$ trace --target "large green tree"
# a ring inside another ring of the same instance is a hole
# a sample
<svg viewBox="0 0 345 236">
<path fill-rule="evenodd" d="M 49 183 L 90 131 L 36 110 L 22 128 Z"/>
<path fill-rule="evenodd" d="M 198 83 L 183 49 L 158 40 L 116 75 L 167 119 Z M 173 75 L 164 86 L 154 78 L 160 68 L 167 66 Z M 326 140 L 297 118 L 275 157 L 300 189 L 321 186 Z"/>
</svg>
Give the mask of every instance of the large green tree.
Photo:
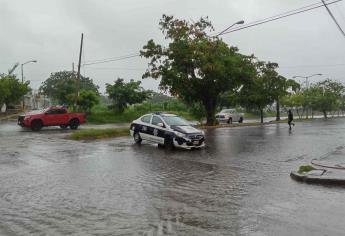
<svg viewBox="0 0 345 236">
<path fill-rule="evenodd" d="M 237 94 L 237 98 L 240 105 L 249 109 L 254 109 L 259 111 L 260 115 L 261 123 L 263 123 L 264 111 L 265 108 L 273 103 L 275 99 L 274 89 L 276 85 L 275 82 L 275 78 L 272 74 L 272 64 L 259 61 L 255 62 L 256 73 L 252 76 L 248 82 L 244 84 Z"/>
<path fill-rule="evenodd" d="M 306 93 L 310 100 L 310 104 L 313 109 L 316 110 L 320 111 L 324 114 L 324 118 L 327 118 L 327 112 L 332 111 L 339 109 L 339 102 L 341 99 L 345 90 L 345 88 L 343 84 L 339 82 L 328 79 L 323 81 L 322 81 L 315 84 L 311 86 Z"/>
<path fill-rule="evenodd" d="M 128 105 L 134 104 L 136 103 L 140 103 L 150 97 L 151 91 L 147 90 L 145 90 L 140 86 L 141 82 L 142 81 L 137 81 L 131 80 L 127 84 L 122 78 L 118 78 L 114 83 L 113 85 L 109 84 L 106 84 L 106 92 L 113 103 L 113 107 L 116 112 L 118 112 L 122 113 Z"/>
<path fill-rule="evenodd" d="M 16 105 L 19 104 L 22 99 L 24 95 L 30 91 L 29 82 L 29 81 L 22 83 L 17 79 L 15 75 L 3 75 L 0 79 L 0 107 L 5 103 L 7 108 L 8 107 L 12 105 Z"/>
<path fill-rule="evenodd" d="M 278 63 L 269 62 L 267 63 L 263 63 L 263 64 L 260 70 L 261 70 L 262 76 L 266 77 L 266 80 L 269 81 L 270 86 L 270 90 L 269 92 L 270 94 L 273 98 L 276 104 L 276 120 L 279 121 L 280 119 L 280 101 L 282 97 L 287 96 L 290 92 L 295 91 L 297 91 L 300 87 L 299 83 L 293 80 L 289 79 L 287 79 L 279 74 L 276 70 L 278 69 Z"/>
<path fill-rule="evenodd" d="M 219 38 L 209 36 L 208 33 L 213 31 L 213 26 L 207 18 L 202 18 L 196 22 L 190 23 L 184 20 L 176 19 L 172 16 L 163 15 L 159 23 L 160 28 L 168 42 L 167 46 L 160 45 L 151 40 L 144 46 L 140 53 L 144 57 L 150 59 L 147 70 L 142 78 L 149 78 L 160 79 L 160 89 L 167 91 L 188 103 L 201 103 L 206 113 L 207 121 L 208 126 L 216 123 L 215 116 L 216 109 L 219 102 L 219 98 L 222 93 L 239 87 L 243 82 L 251 73 L 255 73 L 255 70 L 251 64 L 252 57 L 248 57 L 241 55 L 236 47 L 230 47 Z"/>
<path fill-rule="evenodd" d="M 73 105 L 75 97 L 77 86 L 77 74 L 70 71 L 61 71 L 57 72 L 51 74 L 49 78 L 44 81 L 40 87 L 40 91 L 57 102 L 61 104 Z M 80 76 L 80 90 L 87 90 L 95 92 L 97 94 L 99 94 L 98 89 L 100 88 L 92 82 L 94 81 L 88 77 Z"/>
</svg>

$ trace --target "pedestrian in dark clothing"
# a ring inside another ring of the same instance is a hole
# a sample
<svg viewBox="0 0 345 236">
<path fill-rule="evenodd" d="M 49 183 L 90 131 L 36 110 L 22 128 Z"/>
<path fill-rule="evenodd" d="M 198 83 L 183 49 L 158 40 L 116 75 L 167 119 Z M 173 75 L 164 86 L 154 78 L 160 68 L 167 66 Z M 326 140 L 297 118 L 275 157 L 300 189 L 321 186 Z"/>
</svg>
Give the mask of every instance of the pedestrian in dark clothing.
<svg viewBox="0 0 345 236">
<path fill-rule="evenodd" d="M 290 131 L 291 129 L 291 125 L 295 126 L 294 125 L 296 124 L 292 123 L 293 119 L 293 114 L 291 110 L 289 108 L 288 113 L 288 123 Z"/>
</svg>

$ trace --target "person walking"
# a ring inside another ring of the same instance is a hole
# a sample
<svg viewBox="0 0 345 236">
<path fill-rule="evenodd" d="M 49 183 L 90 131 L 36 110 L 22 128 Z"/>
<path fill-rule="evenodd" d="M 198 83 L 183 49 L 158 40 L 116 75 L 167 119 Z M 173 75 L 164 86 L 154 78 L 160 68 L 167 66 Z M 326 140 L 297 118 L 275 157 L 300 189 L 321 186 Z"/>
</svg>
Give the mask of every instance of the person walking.
<svg viewBox="0 0 345 236">
<path fill-rule="evenodd" d="M 291 125 L 295 126 L 293 125 L 296 125 L 292 122 L 293 120 L 293 114 L 290 108 L 288 111 L 288 123 L 290 131 L 291 129 Z"/>
</svg>

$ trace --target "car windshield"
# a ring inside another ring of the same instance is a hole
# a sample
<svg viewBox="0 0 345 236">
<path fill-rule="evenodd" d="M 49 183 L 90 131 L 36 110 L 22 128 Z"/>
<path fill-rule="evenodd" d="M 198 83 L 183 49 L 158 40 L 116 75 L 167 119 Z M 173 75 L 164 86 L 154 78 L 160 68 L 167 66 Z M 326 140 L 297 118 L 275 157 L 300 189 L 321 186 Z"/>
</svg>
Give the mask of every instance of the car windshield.
<svg viewBox="0 0 345 236">
<path fill-rule="evenodd" d="M 167 124 L 170 126 L 187 126 L 189 125 L 187 121 L 180 117 L 176 116 L 162 116 L 162 117 L 166 123 Z"/>
</svg>

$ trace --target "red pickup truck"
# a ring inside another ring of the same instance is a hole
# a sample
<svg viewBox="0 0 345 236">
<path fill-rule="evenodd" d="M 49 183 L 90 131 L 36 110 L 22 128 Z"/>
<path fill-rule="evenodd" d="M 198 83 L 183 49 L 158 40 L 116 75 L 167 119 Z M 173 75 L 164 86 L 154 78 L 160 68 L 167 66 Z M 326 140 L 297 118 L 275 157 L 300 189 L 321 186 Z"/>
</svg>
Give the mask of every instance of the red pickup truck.
<svg viewBox="0 0 345 236">
<path fill-rule="evenodd" d="M 65 107 L 59 106 L 53 106 L 47 108 L 43 110 L 26 113 L 18 117 L 18 125 L 25 127 L 30 127 L 34 131 L 39 131 L 42 127 L 47 126 L 59 126 L 63 129 L 69 128 L 68 126 L 72 129 L 77 129 L 79 125 L 85 123 L 86 117 L 86 113 L 69 113 Z"/>
</svg>

